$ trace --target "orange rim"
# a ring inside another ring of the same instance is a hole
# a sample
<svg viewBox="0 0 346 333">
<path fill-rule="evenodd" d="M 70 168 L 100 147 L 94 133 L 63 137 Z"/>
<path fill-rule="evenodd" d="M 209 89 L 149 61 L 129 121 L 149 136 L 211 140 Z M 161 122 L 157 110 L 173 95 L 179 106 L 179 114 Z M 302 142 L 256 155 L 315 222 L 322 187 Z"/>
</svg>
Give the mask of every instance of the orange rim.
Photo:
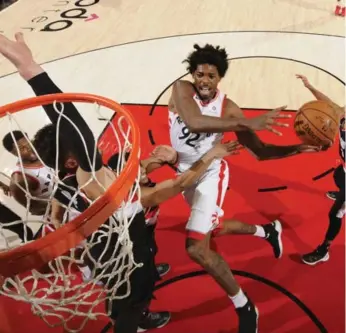
<svg viewBox="0 0 346 333">
<path fill-rule="evenodd" d="M 76 218 L 55 231 L 35 241 L 5 252 L 0 252 L 0 274 L 4 277 L 12 277 L 18 274 L 29 271 L 33 269 L 38 269 L 50 261 L 62 255 L 91 235 L 119 206 L 125 198 L 133 184 L 138 174 L 139 157 L 139 148 L 140 132 L 133 116 L 124 108 L 119 104 L 112 100 L 104 97 L 90 94 L 74 93 L 60 93 L 30 98 L 22 100 L 0 107 L 0 118 L 9 113 L 14 113 L 34 107 L 50 104 L 54 102 L 75 102 L 96 103 L 120 113 L 126 118 L 129 125 L 131 127 L 132 147 L 129 158 L 124 168 L 119 176 L 114 182 L 106 191 L 103 196 L 96 201 Z"/>
</svg>

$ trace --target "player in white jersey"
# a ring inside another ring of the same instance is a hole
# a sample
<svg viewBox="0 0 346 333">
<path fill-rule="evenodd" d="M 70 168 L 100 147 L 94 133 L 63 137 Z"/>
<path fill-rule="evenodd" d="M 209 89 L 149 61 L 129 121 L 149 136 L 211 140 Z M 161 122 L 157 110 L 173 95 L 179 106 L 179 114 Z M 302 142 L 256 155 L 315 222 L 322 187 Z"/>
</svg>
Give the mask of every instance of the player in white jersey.
<svg viewBox="0 0 346 333">
<path fill-rule="evenodd" d="M 27 134 L 25 134 L 21 131 L 15 130 L 6 134 L 3 139 L 3 147 L 10 153 L 18 158 L 18 162 L 12 171 L 9 189 L 10 195 L 20 204 L 29 210 L 31 214 L 38 216 L 38 219 L 46 220 L 50 213 L 47 209 L 47 204 L 50 202 L 54 183 L 52 176 L 52 171 L 41 163 L 35 154 L 30 143 L 27 138 Z M 26 225 L 28 236 L 27 240 L 32 240 L 33 236 L 31 236 L 32 232 L 30 228 Z M 27 206 L 28 202 L 27 195 L 28 193 L 34 198 L 29 200 L 29 206 Z M 45 229 L 52 230 L 51 225 L 47 224 Z M 43 229 L 43 225 L 36 234 L 37 235 L 41 233 Z"/>
<path fill-rule="evenodd" d="M 329 224 L 323 242 L 313 251 L 302 256 L 302 260 L 305 264 L 314 265 L 320 262 L 326 262 L 329 258 L 329 249 L 333 241 L 339 233 L 342 225 L 342 221 L 345 214 L 345 135 L 346 131 L 345 122 L 345 107 L 340 107 L 327 96 L 313 86 L 304 75 L 297 75 L 297 78 L 301 79 L 305 87 L 310 90 L 317 100 L 322 100 L 333 104 L 339 108 L 340 123 L 339 124 L 339 155 L 342 163 L 336 168 L 333 175 L 334 181 L 339 190 L 335 192 L 334 202 L 328 214 L 329 220 Z"/>
<path fill-rule="evenodd" d="M 35 215 L 43 215 L 46 209 L 47 203 L 51 195 L 53 187 L 52 174 L 51 170 L 41 163 L 35 154 L 30 143 L 25 136 L 28 136 L 21 131 L 15 130 L 5 135 L 2 142 L 5 149 L 13 155 L 18 157 L 18 161 L 14 169 L 12 170 L 10 188 L 10 193 L 16 201 L 25 207 L 27 206 L 27 201 L 26 192 L 28 191 L 33 197 L 42 200 L 30 200 L 29 212 Z"/>
<path fill-rule="evenodd" d="M 230 131 L 236 132 L 239 142 L 254 154 L 259 160 L 288 157 L 302 152 L 313 152 L 318 151 L 322 148 L 303 145 L 279 146 L 263 143 L 253 131 L 258 130 L 268 130 L 276 134 L 282 135 L 274 126 L 288 126 L 275 120 L 279 118 L 289 118 L 289 115 L 280 114 L 286 107 L 280 107 L 257 117 L 249 119 L 245 118 L 241 109 L 217 89 L 218 84 L 227 71 L 228 67 L 227 54 L 225 49 L 206 44 L 203 48 L 194 44 L 195 50 L 187 57 L 188 70 L 193 78 L 193 83 L 188 81 L 180 80 L 174 83 L 171 97 L 169 103 L 169 117 L 171 144 L 178 153 L 179 158 L 178 167 L 179 171 L 183 171 L 213 145 L 222 139 L 222 133 Z M 243 292 L 234 278 L 229 267 L 220 255 L 210 248 L 210 238 L 217 227 L 221 233 L 236 233 L 230 224 L 219 224 L 223 214 L 222 205 L 228 183 L 229 172 L 226 161 L 220 160 L 214 162 L 200 179 L 191 188 L 184 192 L 184 196 L 191 207 L 191 212 L 187 227 L 187 235 L 186 248 L 190 258 L 201 265 L 227 293 L 235 305 L 239 319 L 239 333 L 256 333 L 258 328 L 258 312 L 256 308 Z M 280 238 L 281 226 L 279 222 L 275 222 L 266 230 L 259 225 L 255 232 L 258 236 L 270 238 L 276 243 L 275 250 L 276 257 L 281 257 L 282 247 Z"/>
</svg>

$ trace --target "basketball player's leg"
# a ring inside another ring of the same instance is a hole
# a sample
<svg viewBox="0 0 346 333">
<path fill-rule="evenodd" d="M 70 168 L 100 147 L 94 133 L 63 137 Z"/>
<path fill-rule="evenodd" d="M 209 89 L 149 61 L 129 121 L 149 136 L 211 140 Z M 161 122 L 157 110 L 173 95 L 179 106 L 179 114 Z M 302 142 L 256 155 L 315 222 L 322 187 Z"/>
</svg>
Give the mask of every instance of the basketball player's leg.
<svg viewBox="0 0 346 333">
<path fill-rule="evenodd" d="M 219 227 L 214 231 L 213 235 L 217 237 L 224 235 L 251 235 L 256 236 L 262 238 L 268 242 L 272 246 L 274 255 L 277 259 L 281 257 L 283 252 L 283 247 L 281 235 L 282 235 L 282 227 L 281 223 L 277 220 L 271 223 L 263 225 L 256 225 L 245 223 L 241 221 L 234 219 L 226 219 L 221 222 Z"/>
<path fill-rule="evenodd" d="M 241 289 L 238 283 L 234 277 L 230 268 L 220 254 L 212 250 L 210 244 L 210 240 L 214 229 L 218 223 L 218 219 L 222 214 L 221 207 L 228 183 L 228 167 L 222 162 L 221 166 L 207 171 L 196 186 L 186 191 L 184 195 L 191 208 L 191 213 L 187 228 L 186 250 L 191 259 L 203 267 L 214 279 L 227 294 L 233 303 L 239 316 L 239 333 L 249 333 L 256 332 L 258 315 L 255 307 Z"/>
<path fill-rule="evenodd" d="M 145 221 L 144 213 L 142 212 L 137 214 L 129 227 L 129 235 L 133 246 L 132 250 L 134 262 L 143 264 L 141 267 L 137 267 L 131 274 L 129 278 L 129 286 L 126 282 L 120 285 L 116 292 L 116 300 L 113 295 L 109 298 L 114 300 L 105 303 L 108 308 L 111 312 L 110 318 L 115 322 L 115 331 L 118 333 L 129 333 L 136 332 L 140 324 L 142 317 L 144 311 L 151 299 L 155 285 L 157 272 L 155 265 L 154 255 L 151 249 L 151 240 L 147 231 L 147 227 Z M 106 262 L 112 253 L 113 244 L 117 244 L 118 238 L 116 234 L 113 234 L 110 243 L 109 249 L 102 258 L 102 262 Z M 100 279 L 106 287 L 117 281 L 119 274 L 113 277 Z M 104 248 L 101 244 L 91 251 L 95 260 L 99 255 Z M 118 269 L 121 275 L 121 282 L 125 277 L 126 271 L 121 271 Z M 110 271 L 115 267 L 109 267 Z M 125 264 L 128 264 L 127 258 Z M 107 270 L 106 273 L 112 273 Z M 130 322 L 127 318 L 131 318 Z M 109 309 L 110 304 L 112 307 Z"/>
<path fill-rule="evenodd" d="M 152 312 L 149 310 L 150 304 L 150 299 L 145 307 L 141 317 L 138 329 L 138 332 L 142 332 L 151 329 L 156 328 L 160 328 L 166 325 L 169 321 L 171 316 L 169 312 L 165 311 L 156 312 Z M 147 225 L 146 230 L 149 243 L 148 244 L 151 250 L 153 256 L 155 257 L 158 251 L 158 248 L 155 237 L 155 233 L 156 223 L 152 224 L 148 223 L 148 215 L 145 216 Z M 170 268 L 169 264 L 163 263 L 156 266 L 156 273 L 155 280 L 158 281 L 162 273 L 164 274 L 168 272 Z M 109 159 L 107 164 L 111 169 L 116 170 L 118 166 L 120 154 L 113 154 Z M 128 155 L 125 155 L 125 161 L 128 157 Z M 144 183 L 140 185 L 145 186 Z"/>
<path fill-rule="evenodd" d="M 329 219 L 329 224 L 325 236 L 324 240 L 315 250 L 310 253 L 306 254 L 302 256 L 302 261 L 309 265 L 314 265 L 320 262 L 326 262 L 329 258 L 329 249 L 332 243 L 340 232 L 343 218 L 345 214 L 345 174 L 342 164 L 334 171 L 334 180 L 339 189 L 335 197 L 335 200 L 330 210 L 328 215 Z"/>
<path fill-rule="evenodd" d="M 167 311 L 163 311 L 155 312 L 150 311 L 150 307 L 151 301 L 154 297 L 154 291 L 151 298 L 146 305 L 142 314 L 139 326 L 137 332 L 143 332 L 150 329 L 159 328 L 163 327 L 168 324 L 171 318 L 171 314 Z M 147 225 L 146 229 L 148 234 L 149 245 L 152 252 L 154 259 L 156 256 L 158 251 L 158 247 L 156 242 L 155 235 L 156 224 L 151 225 Z M 160 280 L 160 272 L 156 263 L 155 268 L 156 268 L 155 272 L 156 274 L 155 278 L 156 282 Z M 170 265 L 166 264 L 160 264 L 163 265 L 167 265 L 169 270 Z"/>
<path fill-rule="evenodd" d="M 124 307 L 119 314 L 115 322 L 114 328 L 114 332 L 117 333 L 137 333 L 138 327 L 138 323 L 140 322 L 143 312 L 144 307 L 145 309 L 145 304 L 139 304 L 141 305 L 131 306 L 128 308 Z"/>
</svg>

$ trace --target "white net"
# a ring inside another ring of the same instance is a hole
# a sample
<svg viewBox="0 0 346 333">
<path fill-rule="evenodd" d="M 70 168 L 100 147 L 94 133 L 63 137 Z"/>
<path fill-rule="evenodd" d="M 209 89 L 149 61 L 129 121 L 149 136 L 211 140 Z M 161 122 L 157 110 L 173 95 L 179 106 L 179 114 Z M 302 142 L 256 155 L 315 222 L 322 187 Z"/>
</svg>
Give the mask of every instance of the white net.
<svg viewBox="0 0 346 333">
<path fill-rule="evenodd" d="M 140 169 L 138 175 L 126 199 L 114 213 L 98 230 L 80 244 L 63 255 L 51 261 L 44 267 L 6 278 L 0 291 L 0 295 L 29 303 L 34 314 L 39 316 L 50 326 L 63 326 L 66 332 L 77 332 L 83 329 L 89 320 L 94 320 L 99 316 L 109 316 L 112 310 L 110 305 L 107 312 L 104 303 L 127 297 L 130 293 L 129 275 L 142 263 L 136 263 L 133 258 L 129 227 L 139 210 L 140 191 L 139 182 Z M 83 199 L 89 206 L 94 203 L 83 194 L 83 188 L 66 185 L 57 167 L 53 169 L 46 166 L 31 142 L 25 126 L 19 119 L 24 111 L 17 114 L 9 114 L 5 116 L 9 131 L 12 135 L 18 155 L 18 163 L 14 170 L 24 180 L 24 184 L 14 182 L 25 194 L 27 203 L 19 221 L 0 221 L 0 237 L 3 241 L 1 251 L 8 251 L 15 247 L 34 241 L 29 235 L 29 230 L 36 232 L 36 237 L 42 237 L 69 222 L 80 214 L 75 205 L 77 199 Z M 110 120 L 103 115 L 101 105 L 93 104 L 94 111 L 107 127 L 99 146 L 99 150 L 103 152 L 104 163 L 114 154 L 118 154 L 116 165 L 112 165 L 112 173 L 119 176 L 126 163 L 127 153 L 132 149 L 131 130 L 126 118 L 119 112 Z M 40 162 L 28 164 L 21 156 L 23 148 L 15 139 L 13 133 L 18 130 L 23 133 L 30 149 L 35 153 Z M 8 236 L 8 229 L 14 226 L 19 226 L 24 229 L 23 242 L 13 244 Z M 69 202 L 56 202 L 56 192 L 62 189 Z M 53 108 L 63 117 L 63 104 L 55 103 Z M 34 176 L 38 181 L 38 188 L 34 190 L 30 187 L 30 181 Z M 90 180 L 100 183 L 92 170 Z M 90 164 L 94 165 L 94 156 L 89 156 Z M 42 209 L 42 215 L 34 215 L 38 210 Z M 82 134 L 77 130 L 85 145 Z"/>
</svg>

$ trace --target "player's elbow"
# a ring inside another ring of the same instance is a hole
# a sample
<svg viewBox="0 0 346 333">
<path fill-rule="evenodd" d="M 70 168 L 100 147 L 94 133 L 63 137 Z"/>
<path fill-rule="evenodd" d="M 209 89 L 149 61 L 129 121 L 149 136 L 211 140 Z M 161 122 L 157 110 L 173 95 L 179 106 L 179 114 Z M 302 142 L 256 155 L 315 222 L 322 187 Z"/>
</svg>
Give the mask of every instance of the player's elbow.
<svg viewBox="0 0 346 333">
<path fill-rule="evenodd" d="M 199 133 L 203 131 L 203 129 L 200 122 L 198 117 L 192 117 L 190 118 L 185 120 L 185 124 L 188 129 L 190 132 L 191 133 Z"/>
</svg>

